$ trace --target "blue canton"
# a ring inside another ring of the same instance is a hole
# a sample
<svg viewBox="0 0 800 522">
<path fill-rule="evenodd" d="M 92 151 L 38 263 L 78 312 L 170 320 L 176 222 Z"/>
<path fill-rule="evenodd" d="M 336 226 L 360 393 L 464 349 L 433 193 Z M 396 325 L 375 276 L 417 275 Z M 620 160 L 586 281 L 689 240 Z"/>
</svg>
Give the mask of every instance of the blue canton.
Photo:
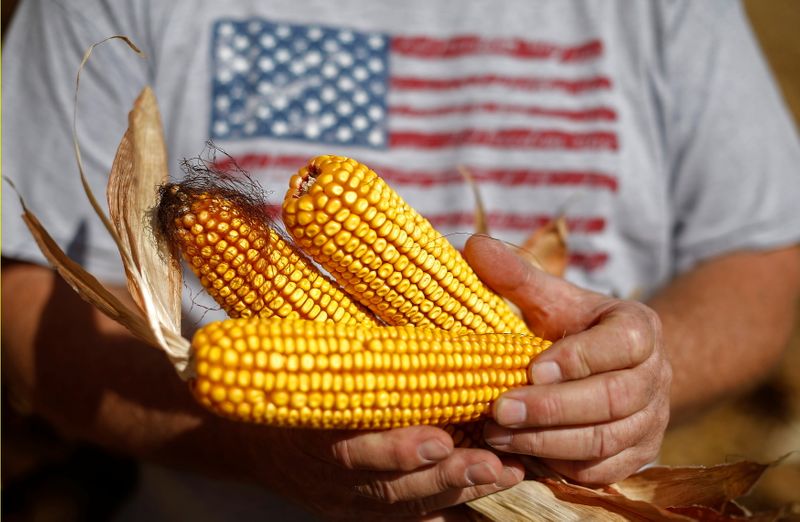
<svg viewBox="0 0 800 522">
<path fill-rule="evenodd" d="M 262 19 L 218 20 L 213 27 L 212 57 L 213 71 L 210 135 L 216 140 L 257 138 L 261 137 L 380 148 L 387 147 L 387 113 L 389 37 L 381 33 L 362 32 L 313 25 L 309 26 L 270 22 Z"/>
</svg>

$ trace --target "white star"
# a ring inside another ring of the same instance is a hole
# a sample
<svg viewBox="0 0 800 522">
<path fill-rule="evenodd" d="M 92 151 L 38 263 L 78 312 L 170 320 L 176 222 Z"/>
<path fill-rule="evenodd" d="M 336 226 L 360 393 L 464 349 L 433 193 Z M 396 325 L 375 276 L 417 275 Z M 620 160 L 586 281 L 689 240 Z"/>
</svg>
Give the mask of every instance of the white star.
<svg viewBox="0 0 800 522">
<path fill-rule="evenodd" d="M 285 48 L 278 48 L 275 53 L 275 59 L 280 63 L 285 63 L 291 59 L 291 55 L 290 51 Z"/>
<path fill-rule="evenodd" d="M 258 67 L 262 70 L 266 72 L 273 70 L 275 66 L 274 61 L 269 57 L 263 57 L 258 60 Z"/>
<path fill-rule="evenodd" d="M 350 115 L 353 111 L 352 104 L 347 101 L 342 100 L 338 103 L 336 107 L 337 112 L 342 116 L 346 116 Z"/>
<path fill-rule="evenodd" d="M 259 42 L 262 47 L 267 48 L 273 48 L 276 44 L 276 40 L 272 34 L 265 34 L 260 37 Z"/>
<path fill-rule="evenodd" d="M 270 117 L 271 115 L 271 111 L 269 107 L 265 105 L 259 105 L 256 110 L 256 116 L 260 119 L 266 119 Z"/>
<path fill-rule="evenodd" d="M 331 54 L 336 53 L 339 49 L 339 45 L 335 40 L 329 39 L 330 40 L 326 40 L 323 44 L 323 49 L 327 52 Z"/>
<path fill-rule="evenodd" d="M 302 75 L 306 70 L 306 65 L 301 61 L 293 61 L 290 66 L 290 71 L 294 74 L 298 76 Z"/>
<path fill-rule="evenodd" d="M 238 50 L 243 50 L 249 46 L 249 38 L 243 35 L 237 35 L 233 40 L 233 46 Z"/>
<path fill-rule="evenodd" d="M 336 117 L 331 113 L 326 113 L 321 116 L 319 123 L 325 128 L 333 126 L 336 122 Z"/>
<path fill-rule="evenodd" d="M 305 127 L 304 132 L 305 136 L 312 139 L 316 138 L 320 135 L 321 131 L 320 125 L 316 122 L 311 121 Z"/>
<path fill-rule="evenodd" d="M 283 95 L 279 95 L 274 98 L 272 102 L 272 106 L 278 110 L 283 110 L 287 108 L 289 104 L 289 100 L 287 96 Z"/>
<path fill-rule="evenodd" d="M 382 108 L 376 105 L 373 105 L 369 107 L 368 111 L 368 115 L 371 119 L 376 121 L 378 120 L 383 116 L 384 112 Z"/>
<path fill-rule="evenodd" d="M 384 141 L 383 133 L 377 129 L 370 132 L 368 138 L 369 143 L 375 146 L 383 145 Z"/>
<path fill-rule="evenodd" d="M 275 33 L 278 37 L 283 38 L 288 38 L 291 34 L 291 29 L 289 26 L 281 24 L 276 27 Z"/>
<path fill-rule="evenodd" d="M 323 32 L 322 31 L 319 27 L 313 26 L 308 28 L 307 33 L 308 38 L 314 41 L 318 40 L 323 36 Z"/>
<path fill-rule="evenodd" d="M 226 111 L 230 106 L 230 99 L 226 96 L 222 95 L 218 97 L 217 98 L 215 104 L 216 108 L 221 111 Z"/>
<path fill-rule="evenodd" d="M 318 112 L 321 108 L 321 103 L 315 98 L 309 98 L 305 103 L 305 110 L 309 113 L 313 114 Z"/>
<path fill-rule="evenodd" d="M 336 59 L 342 67 L 347 68 L 352 66 L 354 61 L 352 55 L 346 52 L 342 52 L 337 55 Z"/>
<path fill-rule="evenodd" d="M 329 103 L 333 101 L 337 98 L 337 92 L 333 87 L 327 86 L 321 90 L 320 95 L 321 99 L 326 102 Z"/>
<path fill-rule="evenodd" d="M 353 125 L 356 130 L 361 131 L 365 130 L 369 125 L 367 118 L 362 115 L 357 115 L 353 120 Z"/>
<path fill-rule="evenodd" d="M 369 77 L 369 73 L 367 69 L 362 66 L 357 66 L 353 71 L 353 76 L 357 81 L 362 82 Z"/>
<path fill-rule="evenodd" d="M 273 123 L 271 128 L 273 133 L 277 135 L 282 135 L 288 133 L 288 126 L 285 122 L 281 121 L 277 121 Z"/>
<path fill-rule="evenodd" d="M 375 49 L 379 49 L 383 47 L 384 45 L 384 38 L 380 36 L 376 35 L 371 35 L 368 40 L 368 44 L 371 48 Z"/>
<path fill-rule="evenodd" d="M 234 34 L 235 30 L 232 24 L 228 23 L 225 23 L 220 25 L 218 30 L 220 35 L 225 36 L 230 36 Z"/>
<path fill-rule="evenodd" d="M 353 96 L 353 100 L 356 104 L 361 105 L 365 105 L 369 100 L 369 96 L 364 90 L 360 89 L 355 92 Z"/>
<path fill-rule="evenodd" d="M 325 63 L 322 68 L 321 72 L 324 77 L 329 78 L 333 78 L 337 76 L 339 71 L 335 65 L 331 63 Z"/>
<path fill-rule="evenodd" d="M 304 61 L 309 67 L 313 67 L 318 66 L 322 61 L 322 56 L 318 51 L 314 50 L 307 53 L 304 57 Z"/>
<path fill-rule="evenodd" d="M 346 92 L 353 90 L 356 84 L 350 77 L 346 76 L 341 76 L 337 83 L 338 88 Z"/>
<path fill-rule="evenodd" d="M 227 134 L 229 132 L 229 128 L 227 124 L 223 121 L 217 121 L 214 125 L 214 134 L 218 136 Z"/>
<path fill-rule="evenodd" d="M 353 135 L 352 131 L 349 127 L 343 126 L 338 128 L 336 132 L 336 136 L 339 141 L 347 141 L 351 139 Z"/>
<path fill-rule="evenodd" d="M 219 60 L 223 62 L 227 62 L 231 60 L 235 55 L 235 53 L 231 47 L 227 46 L 220 46 L 217 50 L 217 56 Z"/>
<path fill-rule="evenodd" d="M 233 61 L 231 65 L 232 69 L 238 73 L 244 73 L 250 69 L 250 65 L 249 61 L 245 58 L 238 55 Z"/>
</svg>

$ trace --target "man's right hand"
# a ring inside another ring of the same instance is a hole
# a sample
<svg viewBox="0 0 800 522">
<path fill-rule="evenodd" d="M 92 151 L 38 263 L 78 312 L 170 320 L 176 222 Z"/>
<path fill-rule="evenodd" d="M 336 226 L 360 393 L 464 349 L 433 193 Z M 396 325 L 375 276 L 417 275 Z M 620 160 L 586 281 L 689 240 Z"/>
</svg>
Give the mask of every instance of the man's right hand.
<svg viewBox="0 0 800 522">
<path fill-rule="evenodd" d="M 265 481 L 281 493 L 291 497 L 328 519 L 341 520 L 400 519 L 453 520 L 461 517 L 445 509 L 512 486 L 523 480 L 524 471 L 523 465 L 514 459 L 502 459 L 488 450 L 453 448 L 452 438 L 443 430 L 430 426 L 415 426 L 395 430 L 366 432 L 310 430 L 275 430 L 280 441 L 273 452 L 270 468 L 260 470 Z M 258 448 L 253 448 L 254 457 L 259 454 Z"/>
</svg>

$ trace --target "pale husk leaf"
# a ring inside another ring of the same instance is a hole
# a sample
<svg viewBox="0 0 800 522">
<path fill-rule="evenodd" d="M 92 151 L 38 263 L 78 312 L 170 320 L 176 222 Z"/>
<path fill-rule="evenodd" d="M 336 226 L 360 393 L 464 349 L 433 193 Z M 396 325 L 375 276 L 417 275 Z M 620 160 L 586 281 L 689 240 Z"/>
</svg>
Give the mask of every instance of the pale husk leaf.
<svg viewBox="0 0 800 522">
<path fill-rule="evenodd" d="M 474 234 L 480 234 L 489 235 L 488 222 L 487 224 L 485 209 L 478 185 L 475 181 L 470 170 L 463 166 L 458 166 L 458 170 L 472 191 L 475 203 L 474 216 L 475 223 L 474 226 Z"/>
<path fill-rule="evenodd" d="M 563 277 L 569 261 L 569 254 L 567 242 L 568 236 L 568 229 L 565 216 L 561 215 L 553 219 L 543 226 L 535 230 L 520 247 L 520 254 L 535 266 L 553 275 Z"/>
<path fill-rule="evenodd" d="M 548 486 L 541 482 L 534 480 L 525 480 L 512 488 L 468 502 L 469 507 L 475 510 L 488 519 L 499 522 L 581 521 L 586 520 L 609 521 L 624 521 L 625 517 L 599 507 L 566 501 L 557 498 Z"/>
<path fill-rule="evenodd" d="M 158 110 L 151 92 L 146 88 L 135 104 L 129 121 L 130 125 L 120 144 L 108 184 L 116 186 L 108 189 L 115 194 L 109 204 L 116 216 L 113 222 L 107 217 L 91 189 L 84 169 L 77 129 L 77 104 L 81 72 L 95 47 L 110 40 L 121 39 L 136 53 L 142 53 L 127 37 L 116 35 L 88 47 L 79 68 L 75 84 L 75 107 L 72 124 L 73 144 L 81 182 L 87 199 L 116 244 L 126 272 L 129 289 L 139 309 L 134 310 L 124 305 L 94 277 L 65 254 L 23 202 L 24 218 L 42 252 L 59 273 L 81 297 L 98 307 L 104 313 L 127 328 L 140 339 L 163 350 L 169 357 L 181 377 L 185 379 L 190 377 L 189 359 L 190 343 L 180 335 L 180 273 L 175 274 L 177 264 L 168 255 L 159 262 L 167 267 L 159 267 L 157 246 L 142 246 L 153 239 L 146 237 L 150 230 L 145 224 L 145 211 L 151 209 L 139 206 L 155 201 L 157 184 L 165 180 L 167 175 L 165 149 Z M 152 157 L 145 148 L 154 148 Z M 160 286 L 165 280 L 170 282 L 164 287 Z"/>
<path fill-rule="evenodd" d="M 176 332 L 180 332 L 181 302 L 181 266 L 166 244 L 153 234 L 153 227 L 149 225 L 150 211 L 157 205 L 158 187 L 168 179 L 167 157 L 158 107 L 154 94 L 149 87 L 145 87 L 139 95 L 129 116 L 129 126 L 119 146 L 112 168 L 107 188 L 107 195 L 111 220 L 119 236 L 122 247 L 131 254 L 122 257 L 131 259 L 133 266 L 125 265 L 129 290 L 137 304 L 151 316 L 151 323 Z M 152 301 L 152 309 L 147 306 Z"/>
</svg>

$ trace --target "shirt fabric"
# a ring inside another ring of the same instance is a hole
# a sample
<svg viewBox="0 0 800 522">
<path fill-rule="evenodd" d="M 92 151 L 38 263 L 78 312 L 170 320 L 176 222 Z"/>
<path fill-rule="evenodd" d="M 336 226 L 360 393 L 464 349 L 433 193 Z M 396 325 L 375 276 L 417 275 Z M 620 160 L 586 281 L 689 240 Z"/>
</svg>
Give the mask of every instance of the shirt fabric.
<svg viewBox="0 0 800 522">
<path fill-rule="evenodd" d="M 97 47 L 82 75 L 78 107 L 78 133 L 87 174 L 95 194 L 103 194 L 112 159 L 127 124 L 127 113 L 142 86 L 152 86 L 160 105 L 172 175 L 181 178 L 180 160 L 202 156 L 206 140 L 213 139 L 221 168 L 235 163 L 263 185 L 278 206 L 291 176 L 310 156 L 331 153 L 353 157 L 373 168 L 458 248 L 473 229 L 474 196 L 457 169 L 465 166 L 478 182 L 492 235 L 516 245 L 552 217 L 564 214 L 570 229 L 568 279 L 582 286 L 620 296 L 649 295 L 677 274 L 708 258 L 733 251 L 770 249 L 794 243 L 799 239 L 800 149 L 796 133 L 738 2 L 728 0 L 643 2 L 506 0 L 373 2 L 305 0 L 160 2 L 152 0 L 25 0 L 19 7 L 4 47 L 3 171 L 57 241 L 99 279 L 118 284 L 124 276 L 114 245 L 82 194 L 70 137 L 76 71 L 86 47 L 113 34 L 126 34 L 145 52 L 142 59 L 117 41 Z M 3 190 L 3 256 L 45 263 L 20 219 L 15 193 Z M 223 315 L 204 311 L 210 302 L 189 272 L 185 323 L 194 325 Z"/>
</svg>

